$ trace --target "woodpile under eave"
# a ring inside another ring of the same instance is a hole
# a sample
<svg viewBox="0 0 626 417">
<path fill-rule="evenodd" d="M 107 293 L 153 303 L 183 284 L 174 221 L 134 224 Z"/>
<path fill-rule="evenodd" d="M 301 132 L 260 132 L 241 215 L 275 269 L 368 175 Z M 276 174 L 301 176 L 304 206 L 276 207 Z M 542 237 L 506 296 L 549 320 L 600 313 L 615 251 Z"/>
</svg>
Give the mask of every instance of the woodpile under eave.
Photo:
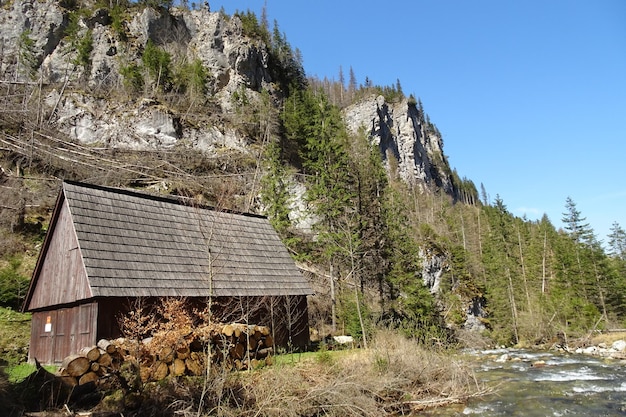
<svg viewBox="0 0 626 417">
<path fill-rule="evenodd" d="M 141 378 L 142 382 L 159 381 L 169 377 L 179 377 L 184 375 L 199 376 L 206 374 L 207 366 L 221 366 L 230 370 L 240 370 L 251 369 L 265 365 L 271 365 L 274 348 L 270 328 L 263 326 L 249 325 L 238 323 L 231 323 L 203 327 L 184 335 L 178 335 L 174 332 L 140 341 L 126 339 L 100 340 L 97 345 L 83 348 L 77 353 L 65 358 L 58 373 L 64 384 L 71 386 L 78 386 L 95 382 L 114 373 L 119 373 L 126 363 L 135 367 Z M 176 341 L 170 345 L 162 342 L 170 339 Z"/>
</svg>

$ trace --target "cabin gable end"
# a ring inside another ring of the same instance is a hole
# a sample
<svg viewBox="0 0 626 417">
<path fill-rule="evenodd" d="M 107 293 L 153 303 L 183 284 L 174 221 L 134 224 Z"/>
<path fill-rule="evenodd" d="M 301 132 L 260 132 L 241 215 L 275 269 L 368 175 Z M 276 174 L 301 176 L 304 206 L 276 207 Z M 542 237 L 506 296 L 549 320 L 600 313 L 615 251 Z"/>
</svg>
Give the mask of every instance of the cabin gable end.
<svg viewBox="0 0 626 417">
<path fill-rule="evenodd" d="M 75 303 L 77 301 L 92 298 L 92 292 L 88 280 L 67 200 L 63 200 L 54 228 L 47 244 L 47 249 L 34 278 L 35 286 L 32 291 L 26 310 L 30 311 L 56 305 Z"/>
</svg>

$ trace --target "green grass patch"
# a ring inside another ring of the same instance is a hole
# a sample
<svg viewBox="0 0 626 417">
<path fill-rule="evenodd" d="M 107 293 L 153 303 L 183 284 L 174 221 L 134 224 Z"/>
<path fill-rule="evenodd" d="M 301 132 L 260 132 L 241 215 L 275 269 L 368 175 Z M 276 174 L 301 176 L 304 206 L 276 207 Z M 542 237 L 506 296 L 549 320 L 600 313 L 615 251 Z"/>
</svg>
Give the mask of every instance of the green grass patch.
<svg viewBox="0 0 626 417">
<path fill-rule="evenodd" d="M 5 362 L 9 366 L 14 366 L 26 361 L 30 336 L 31 315 L 28 313 L 21 313 L 8 308 L 0 307 L 0 360 Z"/>
<path fill-rule="evenodd" d="M 354 352 L 354 349 L 327 350 L 324 346 L 317 351 L 313 351 L 290 353 L 277 354 L 274 358 L 274 365 L 292 365 L 298 363 L 311 361 L 323 364 L 332 364 L 339 358 L 350 352 Z"/>
<path fill-rule="evenodd" d="M 318 353 L 319 352 L 299 352 L 295 353 L 288 353 L 278 354 L 273 358 L 276 365 L 289 365 L 309 360 L 313 360 Z"/>
<path fill-rule="evenodd" d="M 9 382 L 14 383 L 20 383 L 30 375 L 36 371 L 36 365 L 24 362 L 17 365 L 8 367 L 5 372 L 8 378 Z M 43 368 L 52 373 L 56 373 L 59 367 L 52 365 L 44 365 Z"/>
</svg>

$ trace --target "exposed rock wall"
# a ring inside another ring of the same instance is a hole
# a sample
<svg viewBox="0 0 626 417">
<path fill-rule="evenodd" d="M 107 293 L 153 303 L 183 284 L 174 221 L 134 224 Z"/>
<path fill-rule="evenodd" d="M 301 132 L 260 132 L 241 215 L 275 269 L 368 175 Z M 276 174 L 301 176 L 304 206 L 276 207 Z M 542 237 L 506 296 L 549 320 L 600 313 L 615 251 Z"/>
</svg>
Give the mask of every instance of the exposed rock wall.
<svg viewBox="0 0 626 417">
<path fill-rule="evenodd" d="M 445 192 L 454 196 L 455 192 L 450 172 L 442 147 L 442 140 L 439 135 L 429 130 L 427 125 L 420 116 L 417 108 L 404 99 L 397 103 L 387 103 L 383 96 L 377 96 L 373 95 L 347 108 L 344 113 L 347 126 L 352 133 L 357 134 L 362 127 L 366 132 L 379 147 L 388 168 L 390 168 L 390 158 L 397 160 L 399 176 L 409 184 L 427 185 L 440 188 Z"/>
<path fill-rule="evenodd" d="M 206 10 L 182 10 L 160 11 L 150 8 L 145 8 L 123 23 L 123 36 L 114 29 L 107 9 L 97 9 L 89 16 L 79 18 L 80 36 L 91 30 L 93 39 L 92 63 L 89 74 L 81 74 L 82 68 L 74 69 L 73 78 L 85 77 L 93 85 L 119 81 L 119 66 L 140 60 L 141 52 L 149 40 L 178 56 L 200 60 L 210 71 L 214 89 L 221 92 L 226 86 L 231 93 L 242 83 L 248 87 L 256 90 L 271 83 L 267 67 L 268 56 L 264 43 L 242 36 L 241 21 L 237 18 L 228 18 L 218 12 L 212 13 Z M 68 25 L 70 11 L 51 1 L 17 0 L 4 6 L 0 13 L 0 76 L 4 79 L 12 78 L 25 79 L 18 68 L 19 40 L 22 33 L 29 29 L 29 37 L 35 41 L 38 62 L 43 65 L 44 82 L 54 82 L 65 79 L 68 70 L 73 71 L 71 61 L 75 51 L 68 51 L 64 31 Z"/>
<path fill-rule="evenodd" d="M 442 276 L 447 266 L 447 259 L 445 255 L 433 251 L 426 248 L 420 248 L 419 254 L 422 262 L 422 277 L 424 286 L 428 288 L 432 294 L 439 292 Z"/>
<path fill-rule="evenodd" d="M 30 31 L 30 38 L 34 40 L 35 48 L 38 52 L 37 59 L 39 64 L 59 46 L 64 28 L 67 26 L 67 18 L 56 2 L 42 2 L 35 0 L 21 0 L 3 4 L 0 13 L 0 78 L 5 79 L 19 79 L 24 78 L 18 69 L 19 41 L 21 34 L 26 30 Z"/>
</svg>

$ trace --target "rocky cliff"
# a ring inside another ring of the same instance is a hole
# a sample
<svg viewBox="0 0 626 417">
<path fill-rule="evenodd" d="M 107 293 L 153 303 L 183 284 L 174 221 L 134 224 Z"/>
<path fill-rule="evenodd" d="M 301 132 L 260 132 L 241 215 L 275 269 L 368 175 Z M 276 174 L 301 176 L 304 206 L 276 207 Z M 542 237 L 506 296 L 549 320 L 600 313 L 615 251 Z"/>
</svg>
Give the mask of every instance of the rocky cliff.
<svg viewBox="0 0 626 417">
<path fill-rule="evenodd" d="M 0 17 L 0 44 L 1 48 L 0 75 L 3 79 L 26 79 L 23 69 L 25 62 L 20 62 L 21 49 L 20 38 L 27 30 L 27 36 L 33 40 L 36 61 L 45 82 L 86 79 L 90 87 L 117 86 L 121 82 L 120 67 L 140 60 L 142 51 L 149 40 L 183 59 L 200 59 L 211 75 L 209 93 L 223 95 L 234 92 L 242 83 L 252 90 L 268 88 L 271 81 L 267 71 L 267 48 L 262 42 L 243 36 L 241 21 L 237 18 L 232 19 L 221 13 L 211 13 L 207 9 L 195 10 L 145 8 L 125 11 L 117 26 L 108 8 L 98 8 L 74 10 L 62 7 L 61 2 L 22 0 L 16 0 L 3 6 Z M 90 65 L 81 67 L 72 62 L 78 52 L 72 48 L 73 40 L 68 37 L 89 35 L 92 39 Z M 67 33 L 73 15 L 77 17 L 78 33 L 72 36 Z"/>
<path fill-rule="evenodd" d="M 391 158 L 398 162 L 398 175 L 409 184 L 425 184 L 434 188 L 438 188 L 451 195 L 456 195 L 455 187 L 450 173 L 450 169 L 444 155 L 442 139 L 438 132 L 425 119 L 423 113 L 416 105 L 406 98 L 396 103 L 387 103 L 383 96 L 371 96 L 347 108 L 344 112 L 345 120 L 348 127 L 353 133 L 357 133 L 359 129 L 364 128 L 378 145 L 384 160 L 388 166 Z"/>
</svg>

